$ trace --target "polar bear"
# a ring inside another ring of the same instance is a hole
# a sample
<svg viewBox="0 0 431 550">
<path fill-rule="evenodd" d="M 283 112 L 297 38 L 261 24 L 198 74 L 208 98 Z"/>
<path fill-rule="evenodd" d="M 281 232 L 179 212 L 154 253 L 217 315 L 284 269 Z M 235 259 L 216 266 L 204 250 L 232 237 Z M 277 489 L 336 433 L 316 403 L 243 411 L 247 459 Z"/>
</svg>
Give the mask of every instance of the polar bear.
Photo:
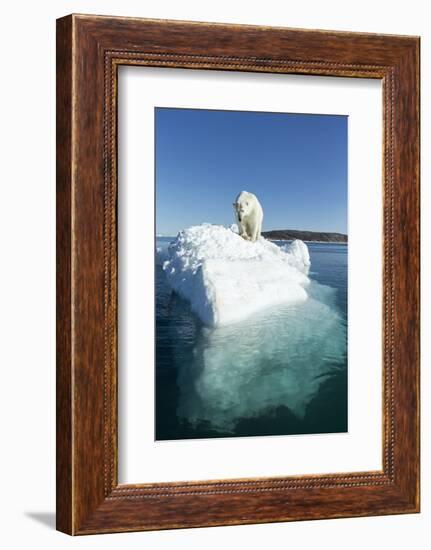
<svg viewBox="0 0 431 550">
<path fill-rule="evenodd" d="M 237 197 L 233 204 L 238 224 L 238 227 L 240 236 L 247 240 L 254 241 L 258 240 L 261 234 L 263 218 L 263 210 L 256 196 L 252 193 L 243 190 Z"/>
</svg>

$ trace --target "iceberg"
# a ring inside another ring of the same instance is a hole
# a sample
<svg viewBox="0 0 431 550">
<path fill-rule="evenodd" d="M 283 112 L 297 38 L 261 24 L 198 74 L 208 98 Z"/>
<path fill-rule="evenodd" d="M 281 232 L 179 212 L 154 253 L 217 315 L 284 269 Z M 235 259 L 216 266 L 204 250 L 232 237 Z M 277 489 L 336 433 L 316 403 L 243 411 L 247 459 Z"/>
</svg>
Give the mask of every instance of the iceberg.
<svg viewBox="0 0 431 550">
<path fill-rule="evenodd" d="M 308 296 L 307 289 L 310 283 L 308 276 L 310 260 L 307 246 L 299 239 L 281 248 L 262 237 L 256 242 L 246 241 L 236 233 L 234 227 L 228 228 L 219 225 L 203 224 L 182 230 L 166 249 L 158 251 L 157 263 L 162 265 L 170 287 L 190 303 L 191 309 L 205 325 L 212 327 L 232 324 L 244 320 L 257 313 L 273 306 L 305 302 Z"/>
</svg>

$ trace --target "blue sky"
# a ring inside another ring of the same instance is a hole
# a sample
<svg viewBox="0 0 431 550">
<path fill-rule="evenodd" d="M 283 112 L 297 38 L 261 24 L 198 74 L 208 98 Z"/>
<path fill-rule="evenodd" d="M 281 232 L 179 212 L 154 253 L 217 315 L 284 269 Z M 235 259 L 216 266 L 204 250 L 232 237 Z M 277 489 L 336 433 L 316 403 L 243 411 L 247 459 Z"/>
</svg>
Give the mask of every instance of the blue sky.
<svg viewBox="0 0 431 550">
<path fill-rule="evenodd" d="M 256 194 L 264 210 L 263 230 L 280 229 L 295 229 L 347 233 L 347 116 L 321 115 L 156 108 L 156 233 L 172 236 L 185 227 L 206 222 L 230 226 L 235 221 L 232 203 L 239 192 L 245 190 Z"/>
</svg>

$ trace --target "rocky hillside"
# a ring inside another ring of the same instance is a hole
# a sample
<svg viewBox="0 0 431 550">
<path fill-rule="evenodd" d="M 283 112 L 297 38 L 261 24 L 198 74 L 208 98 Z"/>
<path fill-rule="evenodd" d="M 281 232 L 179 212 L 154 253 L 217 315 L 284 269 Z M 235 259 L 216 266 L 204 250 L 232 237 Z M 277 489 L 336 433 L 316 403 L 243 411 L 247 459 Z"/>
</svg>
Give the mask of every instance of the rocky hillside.
<svg viewBox="0 0 431 550">
<path fill-rule="evenodd" d="M 334 243 L 347 243 L 348 239 L 347 235 L 339 233 L 315 232 L 311 231 L 291 230 L 288 229 L 284 230 L 275 230 L 263 232 L 261 233 L 265 238 L 273 240 L 290 240 L 299 239 L 305 241 L 336 242 Z"/>
</svg>

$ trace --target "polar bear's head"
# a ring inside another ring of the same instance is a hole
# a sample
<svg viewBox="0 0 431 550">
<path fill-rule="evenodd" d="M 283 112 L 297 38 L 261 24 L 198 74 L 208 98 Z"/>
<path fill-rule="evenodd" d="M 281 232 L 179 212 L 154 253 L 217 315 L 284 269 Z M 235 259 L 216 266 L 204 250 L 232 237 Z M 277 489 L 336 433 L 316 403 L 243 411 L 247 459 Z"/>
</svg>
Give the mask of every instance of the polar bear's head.
<svg viewBox="0 0 431 550">
<path fill-rule="evenodd" d="M 241 222 L 243 218 L 247 217 L 252 211 L 254 207 L 256 198 L 253 194 L 246 191 L 242 191 L 237 197 L 233 205 L 235 211 L 239 222 Z"/>
</svg>

